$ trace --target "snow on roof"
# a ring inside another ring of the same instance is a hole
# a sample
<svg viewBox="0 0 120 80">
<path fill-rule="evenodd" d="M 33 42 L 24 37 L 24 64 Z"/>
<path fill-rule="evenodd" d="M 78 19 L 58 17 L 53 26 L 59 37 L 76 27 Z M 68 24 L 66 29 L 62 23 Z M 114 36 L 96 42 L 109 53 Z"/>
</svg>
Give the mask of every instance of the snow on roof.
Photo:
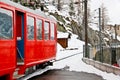
<svg viewBox="0 0 120 80">
<path fill-rule="evenodd" d="M 27 11 L 35 14 L 40 15 L 45 18 L 49 18 L 48 19 L 56 21 L 56 20 L 46 15 L 45 14 L 45 13 L 39 10 L 33 10 L 29 8 L 25 7 L 20 4 L 13 2 L 9 0 L 0 0 L 0 2 L 6 3 L 7 4 L 11 6 L 15 6 L 16 10 L 18 8 L 19 9 Z"/>
<path fill-rule="evenodd" d="M 68 35 L 70 34 L 66 33 L 58 32 L 57 37 L 58 38 L 68 38 Z"/>
</svg>

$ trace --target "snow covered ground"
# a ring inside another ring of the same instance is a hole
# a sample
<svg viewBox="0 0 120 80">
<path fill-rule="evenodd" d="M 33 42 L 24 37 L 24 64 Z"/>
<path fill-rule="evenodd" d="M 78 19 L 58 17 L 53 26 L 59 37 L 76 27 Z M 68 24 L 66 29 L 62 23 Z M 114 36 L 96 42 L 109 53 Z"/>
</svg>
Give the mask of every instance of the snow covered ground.
<svg viewBox="0 0 120 80">
<path fill-rule="evenodd" d="M 80 54 L 75 56 L 59 61 L 55 62 L 53 67 L 50 68 L 55 69 L 66 69 L 70 71 L 84 72 L 93 73 L 101 76 L 106 80 L 120 80 L 120 76 L 119 75 L 115 75 L 112 73 L 107 73 L 99 70 L 90 65 L 85 64 L 82 60 L 83 54 Z M 68 56 L 76 53 L 83 52 L 83 44 L 85 43 L 77 39 L 77 35 L 72 34 L 72 36 L 70 40 L 69 38 L 68 47 L 66 50 L 64 49 L 58 44 L 57 58 L 55 59 L 60 59 L 66 56 Z M 76 49 L 74 50 L 70 50 L 71 48 Z"/>
</svg>

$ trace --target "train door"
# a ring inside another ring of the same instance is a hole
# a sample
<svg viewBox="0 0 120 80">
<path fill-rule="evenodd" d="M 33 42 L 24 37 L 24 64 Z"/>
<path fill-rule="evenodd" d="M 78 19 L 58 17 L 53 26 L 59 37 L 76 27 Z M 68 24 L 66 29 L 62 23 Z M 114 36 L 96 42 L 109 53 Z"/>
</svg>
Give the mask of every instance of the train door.
<svg viewBox="0 0 120 80">
<path fill-rule="evenodd" d="M 17 64 L 19 65 L 23 65 L 24 63 L 24 13 L 20 12 L 17 11 L 16 14 L 16 27 L 17 31 L 16 29 L 17 33 L 16 31 L 17 35 Z"/>
</svg>

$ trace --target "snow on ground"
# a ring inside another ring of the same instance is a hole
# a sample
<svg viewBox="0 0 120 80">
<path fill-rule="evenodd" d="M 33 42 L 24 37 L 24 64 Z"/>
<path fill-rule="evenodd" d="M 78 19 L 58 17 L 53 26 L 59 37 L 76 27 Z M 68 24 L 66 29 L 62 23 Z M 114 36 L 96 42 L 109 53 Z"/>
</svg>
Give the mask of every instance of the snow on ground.
<svg viewBox="0 0 120 80">
<path fill-rule="evenodd" d="M 79 55 L 74 56 L 70 58 L 65 59 L 57 62 L 55 62 L 53 67 L 50 68 L 55 69 L 62 69 L 67 68 L 67 70 L 71 71 L 84 72 L 93 73 L 101 76 L 106 80 L 120 80 L 120 76 L 119 75 L 115 75 L 112 73 L 107 73 L 99 70 L 90 65 L 85 64 L 82 60 L 83 54 L 79 54 Z M 57 58 L 55 59 L 59 59 L 64 57 L 70 55 L 84 51 L 83 50 L 83 46 L 84 42 L 77 39 L 76 40 L 77 36 L 73 34 L 72 35 L 71 39 L 70 40 L 69 38 L 68 47 L 67 49 L 64 49 L 58 44 Z M 70 50 L 71 48 L 74 49 L 76 50 Z"/>
<path fill-rule="evenodd" d="M 94 30 L 100 31 L 99 30 L 99 29 L 98 25 L 91 23 L 90 25 L 89 23 L 89 27 L 93 29 Z"/>
<path fill-rule="evenodd" d="M 56 7 L 51 5 L 48 5 L 47 7 L 49 11 L 49 12 L 56 13 L 54 12 L 58 11 Z"/>
</svg>

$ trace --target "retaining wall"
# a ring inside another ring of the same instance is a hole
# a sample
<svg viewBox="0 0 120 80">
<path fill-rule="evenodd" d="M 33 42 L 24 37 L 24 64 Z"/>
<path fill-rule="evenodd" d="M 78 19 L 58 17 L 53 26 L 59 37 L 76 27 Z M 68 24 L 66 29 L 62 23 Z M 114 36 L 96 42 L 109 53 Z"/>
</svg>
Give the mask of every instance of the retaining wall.
<svg viewBox="0 0 120 80">
<path fill-rule="evenodd" d="M 83 58 L 83 61 L 88 64 L 93 66 L 103 71 L 105 71 L 109 73 L 113 73 L 117 75 L 120 75 L 120 67 L 116 67 L 108 64 L 99 62 L 100 61 L 95 61 L 91 59 L 85 58 Z"/>
</svg>

